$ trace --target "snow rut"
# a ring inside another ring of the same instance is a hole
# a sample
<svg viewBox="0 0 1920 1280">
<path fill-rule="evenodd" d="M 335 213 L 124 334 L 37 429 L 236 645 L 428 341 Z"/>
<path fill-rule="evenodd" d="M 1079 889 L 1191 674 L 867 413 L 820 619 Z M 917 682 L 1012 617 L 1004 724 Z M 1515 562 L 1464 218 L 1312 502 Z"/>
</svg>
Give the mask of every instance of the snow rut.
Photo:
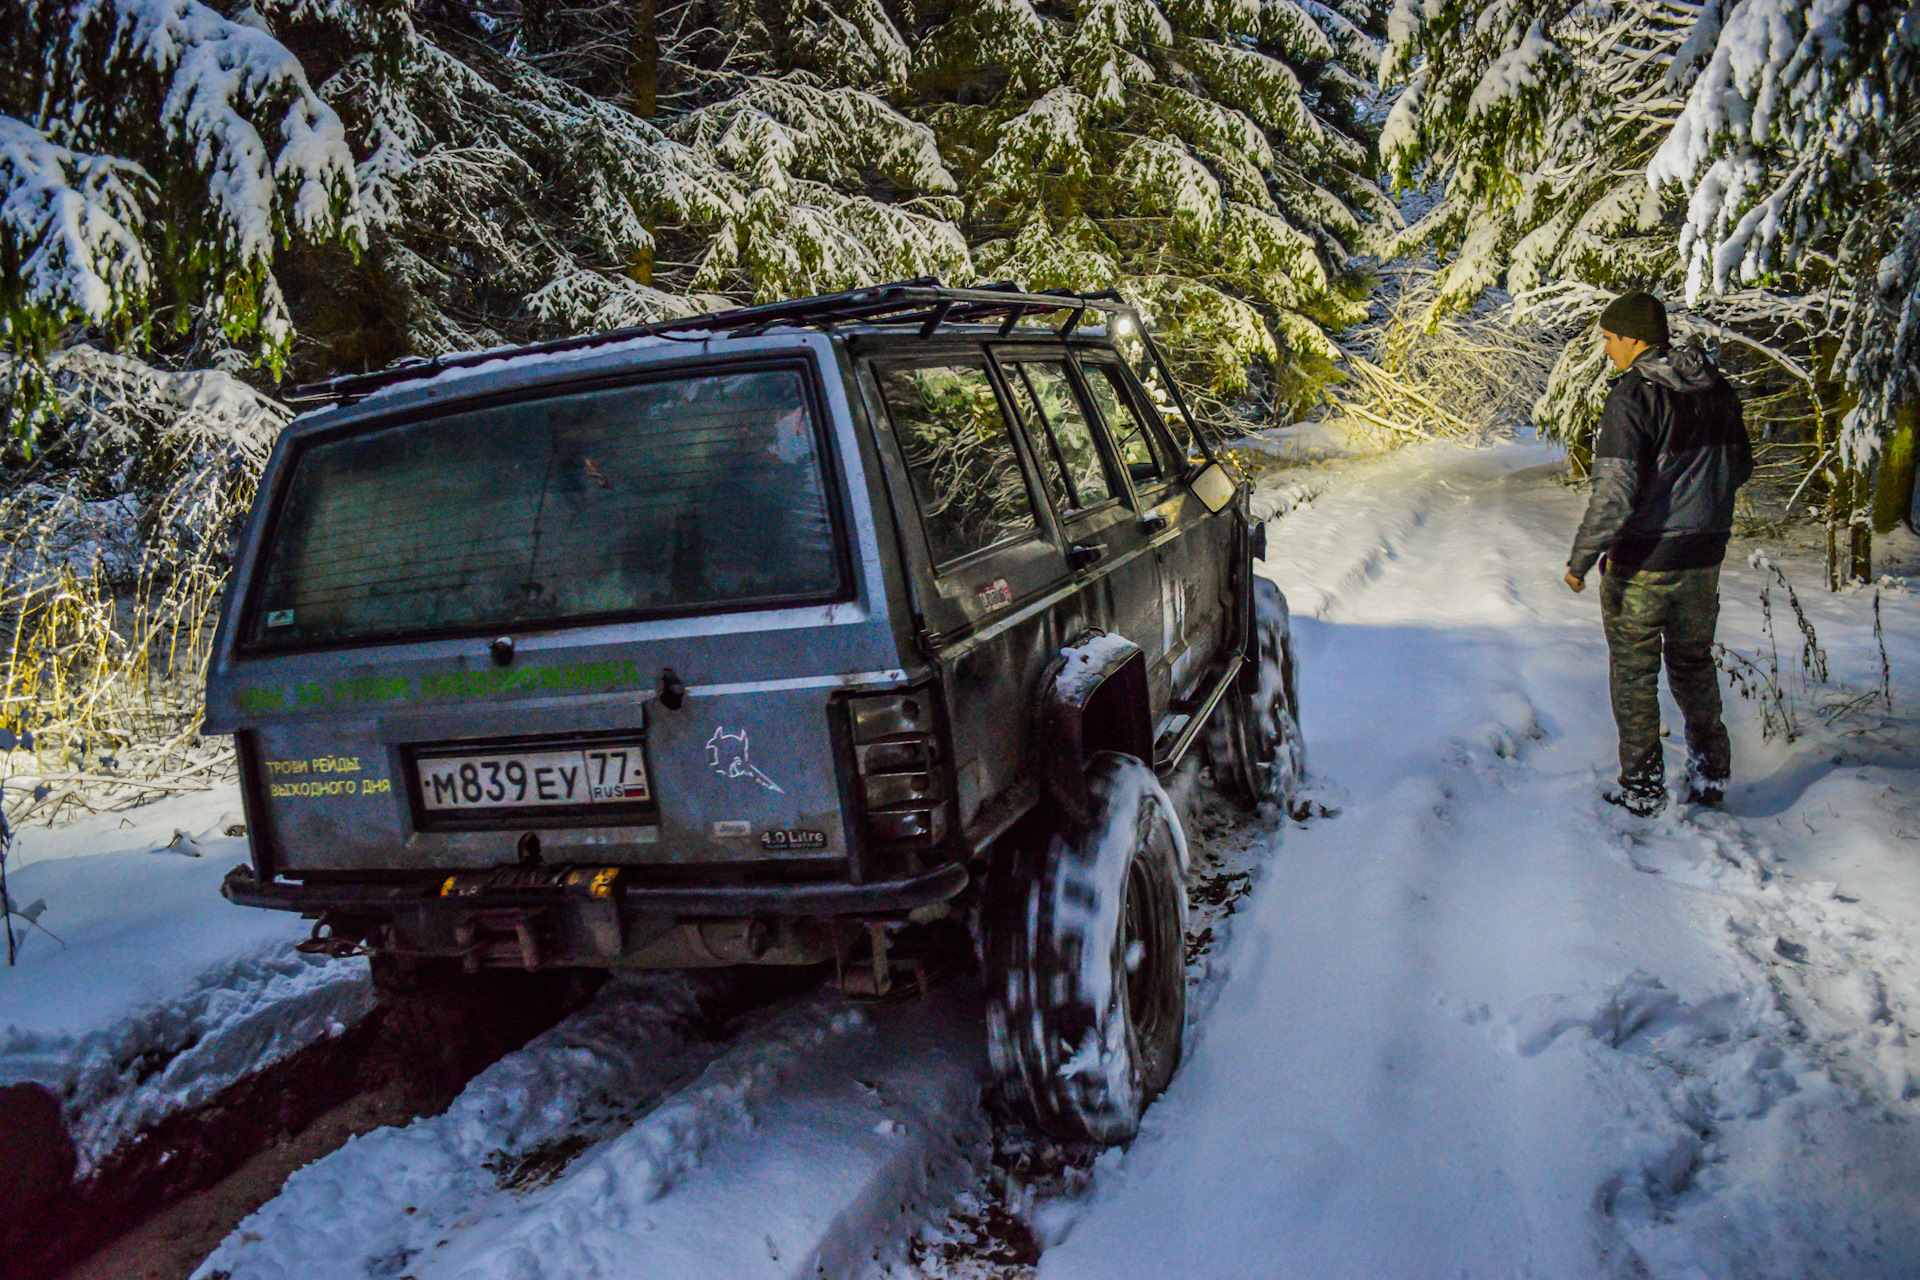
<svg viewBox="0 0 1920 1280">
<path fill-rule="evenodd" d="M 445 1114 L 363 1137 L 291 1177 L 279 1197 L 248 1218 L 195 1272 L 196 1280 L 360 1280 L 388 1276 L 433 1280 L 579 1280 L 639 1274 L 726 1278 L 845 1275 L 904 1243 L 906 1225 L 956 1188 L 980 1130 L 981 1036 L 977 993 L 948 993 L 921 1006 L 870 1015 L 826 994 L 755 1013 L 723 1043 L 704 1040 L 696 989 L 679 975 L 611 982 L 592 1004 L 479 1075 Z"/>
<path fill-rule="evenodd" d="M 39 1080 L 60 1094 L 77 1149 L 81 1178 L 118 1148 L 167 1116 L 205 1104 L 230 1085 L 358 1022 L 373 1006 L 363 965 L 325 964 L 292 952 L 277 942 L 206 970 L 186 993 L 149 1006 L 108 1027 L 79 1038 L 23 1032 L 10 1027 L 0 1037 L 0 1076 Z"/>
<path fill-rule="evenodd" d="M 444 1114 L 364 1136 L 292 1176 L 279 1196 L 248 1217 L 194 1274 L 202 1280 L 247 1277 L 323 1280 L 406 1274 L 409 1262 L 470 1222 L 475 1208 L 505 1196 L 504 1183 L 537 1182 L 543 1156 L 552 1175 L 574 1154 L 607 1135 L 718 1051 L 699 1042 L 692 1029 L 699 1010 L 692 985 L 675 980 L 611 983 L 591 1005 L 479 1074 Z"/>
</svg>

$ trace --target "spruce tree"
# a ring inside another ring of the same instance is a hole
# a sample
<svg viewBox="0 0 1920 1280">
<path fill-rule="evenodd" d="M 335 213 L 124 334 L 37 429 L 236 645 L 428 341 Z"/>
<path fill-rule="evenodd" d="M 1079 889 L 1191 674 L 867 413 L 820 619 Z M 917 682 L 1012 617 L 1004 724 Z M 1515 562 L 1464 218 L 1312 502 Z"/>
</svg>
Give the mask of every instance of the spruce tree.
<svg viewBox="0 0 1920 1280">
<path fill-rule="evenodd" d="M 352 155 L 340 117 L 314 92 L 297 57 L 270 34 L 190 0 L 23 0 L 0 26 L 0 317 L 10 358 L 4 364 L 5 409 L 15 434 L 28 434 L 57 401 L 47 365 L 80 332 L 139 346 L 194 333 L 211 345 L 239 344 L 275 368 L 284 356 L 293 332 L 273 258 L 292 239 L 358 246 L 366 235 Z"/>
<path fill-rule="evenodd" d="M 1687 87 L 1699 70 L 1694 7 L 1639 0 L 1605 4 L 1398 0 L 1381 78 L 1400 92 L 1381 134 L 1383 157 L 1401 190 L 1419 189 L 1435 198 L 1397 247 L 1402 253 L 1429 247 L 1441 256 L 1440 309 L 1464 310 L 1494 288 L 1510 291 L 1519 313 L 1571 338 L 1535 410 L 1535 422 L 1582 461 L 1610 381 L 1593 324 L 1608 301 L 1627 289 L 1645 288 L 1667 297 L 1678 337 L 1707 343 L 1746 390 L 1749 427 L 1761 447 L 1762 481 L 1749 491 L 1780 510 L 1820 460 L 1841 389 L 1820 358 L 1835 349 L 1847 312 L 1829 262 L 1811 254 L 1795 269 L 1682 304 L 1686 271 L 1677 249 L 1686 209 L 1674 190 L 1655 186 L 1647 170 L 1683 111 Z"/>
<path fill-rule="evenodd" d="M 1360 113 L 1377 50 L 1365 27 L 1378 20 L 1363 4 L 1350 14 L 1312 1 L 1240 5 L 1221 0 L 1093 0 L 1057 5 L 1014 0 L 963 0 L 954 7 L 922 10 L 927 39 L 916 51 L 915 111 L 932 125 L 967 194 L 966 226 L 980 272 L 1045 288 L 1119 288 L 1140 300 L 1164 330 L 1188 380 L 1202 387 L 1213 417 L 1252 388 L 1282 407 L 1302 403 L 1325 381 L 1339 352 L 1327 335 L 1361 318 L 1363 282 L 1348 266 L 1373 228 L 1398 216 L 1370 179 L 1369 137 Z"/>
<path fill-rule="evenodd" d="M 365 336 L 367 364 L 389 358 L 624 325 L 726 304 L 729 298 L 787 296 L 934 270 L 965 270 L 965 248 L 937 199 L 952 186 L 927 133 L 871 94 L 800 70 L 777 76 L 754 51 L 764 31 L 751 7 L 713 17 L 691 3 L 642 11 L 609 4 L 562 8 L 525 3 L 504 14 L 449 5 L 430 18 L 352 29 L 353 53 L 321 88 L 366 143 L 361 182 L 374 209 L 369 261 L 321 263 L 334 288 L 316 292 L 332 308 L 358 284 L 372 302 L 358 307 L 372 325 L 385 315 L 406 318 L 401 332 Z M 869 165 L 890 183 L 885 199 L 868 194 Z M 844 38 L 834 47 L 847 60 L 858 55 Z"/>
<path fill-rule="evenodd" d="M 1382 152 L 1399 185 L 1437 189 L 1439 200 L 1401 245 L 1435 247 L 1445 259 L 1443 306 L 1467 307 L 1491 287 L 1510 288 L 1522 309 L 1574 332 L 1620 290 L 1641 286 L 1668 296 L 1682 334 L 1708 340 L 1749 391 L 1748 413 L 1777 507 L 1808 491 L 1824 504 L 1838 562 L 1849 550 L 1857 573 L 1866 563 L 1862 462 L 1902 395 L 1910 398 L 1913 340 L 1900 311 L 1913 292 L 1913 201 L 1913 8 L 1765 0 L 1676 5 L 1640 0 L 1593 4 L 1397 0 L 1381 79 L 1402 90 L 1382 134 Z M 1570 344 L 1536 410 L 1536 420 L 1579 452 L 1605 395 L 1607 368 L 1595 341 Z"/>
<path fill-rule="evenodd" d="M 1689 299 L 1790 276 L 1817 259 L 1845 290 L 1849 310 L 1833 360 L 1855 398 L 1837 447 L 1855 468 L 1869 463 L 1900 407 L 1920 399 L 1920 113 L 1920 3 L 1859 4 L 1836 0 L 1739 0 L 1703 6 L 1683 57 L 1701 66 L 1682 112 L 1651 165 L 1652 178 L 1687 194 L 1687 214 L 1679 245 Z"/>
</svg>

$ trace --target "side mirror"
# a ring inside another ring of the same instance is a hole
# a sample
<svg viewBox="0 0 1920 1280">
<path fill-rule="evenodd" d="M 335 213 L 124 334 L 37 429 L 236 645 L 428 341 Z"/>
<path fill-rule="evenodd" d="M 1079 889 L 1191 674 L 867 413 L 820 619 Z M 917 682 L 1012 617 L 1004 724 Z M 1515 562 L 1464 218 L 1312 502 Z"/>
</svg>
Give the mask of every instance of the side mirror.
<svg viewBox="0 0 1920 1280">
<path fill-rule="evenodd" d="M 1206 505 L 1210 512 L 1219 512 L 1231 502 L 1238 487 L 1222 466 L 1213 462 L 1200 471 L 1189 483 L 1190 490 Z"/>
</svg>

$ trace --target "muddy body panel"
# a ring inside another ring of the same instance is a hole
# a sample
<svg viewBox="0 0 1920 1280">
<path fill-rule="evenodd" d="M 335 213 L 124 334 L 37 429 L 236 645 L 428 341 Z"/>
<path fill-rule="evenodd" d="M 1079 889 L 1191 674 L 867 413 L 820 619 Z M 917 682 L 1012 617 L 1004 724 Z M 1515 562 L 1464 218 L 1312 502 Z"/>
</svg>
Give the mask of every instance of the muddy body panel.
<svg viewBox="0 0 1920 1280">
<path fill-rule="evenodd" d="M 651 698 L 615 693 L 460 706 L 455 713 L 427 708 L 264 725 L 249 734 L 249 752 L 266 794 L 264 836 L 280 873 L 473 869 L 518 861 L 532 847 L 551 858 L 621 865 L 746 862 L 792 858 L 845 860 L 848 844 L 836 779 L 817 764 L 832 757 L 828 684 L 712 694 L 693 685 L 678 712 L 664 711 Z M 464 811 L 431 808 L 430 801 L 460 786 L 503 803 Z M 609 777 L 645 786 L 638 795 L 569 804 Z M 545 805 L 513 805 L 522 796 Z"/>
<path fill-rule="evenodd" d="M 922 604 L 919 613 L 950 709 L 958 822 L 974 847 L 993 837 L 1038 790 L 1036 757 L 1050 748 L 1036 736 L 1036 696 L 1043 673 L 1064 647 L 1094 631 L 1125 637 L 1147 660 L 1148 717 L 1155 737 L 1176 734 L 1192 716 L 1178 709 L 1206 693 L 1241 640 L 1233 600 L 1246 579 L 1243 509 L 1212 511 L 1184 484 L 1185 451 L 1162 430 L 1145 390 L 1104 341 L 1065 349 L 1046 341 L 981 339 L 927 344 L 910 358 L 914 368 L 978 365 L 992 370 L 997 405 L 1006 417 L 1037 514 L 1031 530 L 945 564 L 918 511 L 901 496 L 915 496 L 914 468 L 897 430 L 888 432 L 887 372 L 906 363 L 892 344 L 853 342 L 863 402 L 879 427 L 880 453 L 889 470 L 904 558 Z M 1036 396 L 1038 379 L 1022 370 L 1058 367 L 1070 411 L 1079 408 L 1106 464 L 1106 487 L 1091 503 L 1069 504 L 1046 484 L 1060 413 Z M 1154 462 L 1137 477 L 1122 465 L 1119 428 L 1150 437 Z"/>
</svg>

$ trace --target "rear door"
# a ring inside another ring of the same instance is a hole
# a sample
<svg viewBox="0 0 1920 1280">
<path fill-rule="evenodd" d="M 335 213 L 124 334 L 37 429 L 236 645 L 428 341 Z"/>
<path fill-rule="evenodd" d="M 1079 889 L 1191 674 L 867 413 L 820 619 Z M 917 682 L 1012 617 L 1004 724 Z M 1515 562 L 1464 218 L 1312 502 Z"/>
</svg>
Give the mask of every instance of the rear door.
<svg viewBox="0 0 1920 1280">
<path fill-rule="evenodd" d="M 994 617 L 1046 590 L 1065 575 L 1065 561 L 1045 505 L 1036 501 L 1026 443 L 1013 428 L 984 355 L 976 351 L 904 360 L 876 360 L 871 369 L 908 479 L 936 586 L 936 597 L 926 602 L 926 628 L 942 635 L 988 624 Z"/>
<path fill-rule="evenodd" d="M 1068 569 L 1049 505 L 1039 500 L 1029 443 L 1013 424 L 1001 387 L 980 347 L 972 345 L 905 359 L 877 357 L 868 365 L 884 449 L 896 474 L 901 522 L 928 591 L 921 601 L 922 623 L 935 649 L 956 650 L 945 681 L 953 741 L 956 796 L 963 825 L 1020 773 L 1029 728 L 1027 699 L 1017 696 L 1047 654 L 1049 612 L 1030 608 L 1068 581 Z"/>
</svg>

